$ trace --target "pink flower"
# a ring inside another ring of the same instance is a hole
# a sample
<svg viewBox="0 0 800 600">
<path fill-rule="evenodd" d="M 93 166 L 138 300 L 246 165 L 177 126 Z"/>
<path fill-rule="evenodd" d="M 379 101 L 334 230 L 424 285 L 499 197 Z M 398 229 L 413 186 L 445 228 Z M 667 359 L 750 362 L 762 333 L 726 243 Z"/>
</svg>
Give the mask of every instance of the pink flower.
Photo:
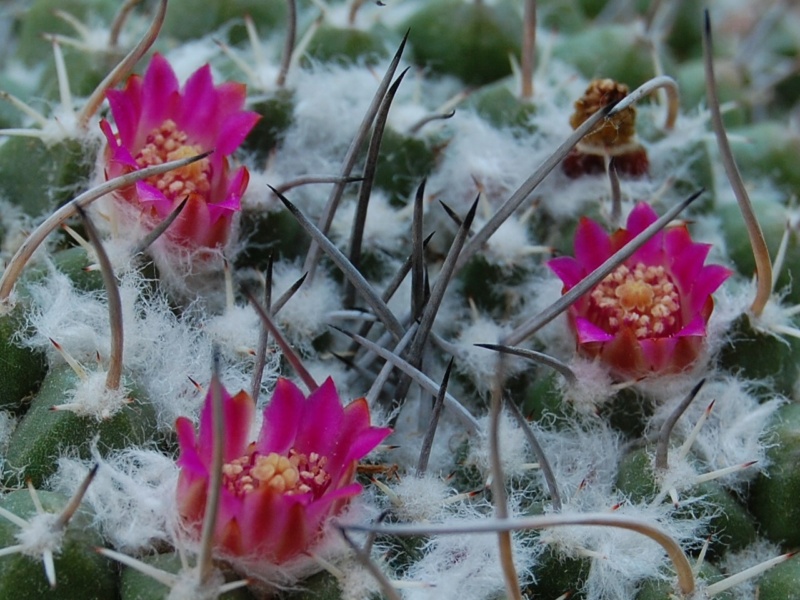
<svg viewBox="0 0 800 600">
<path fill-rule="evenodd" d="M 227 157 L 238 148 L 260 117 L 256 113 L 243 111 L 246 86 L 231 81 L 214 87 L 208 64 L 192 74 L 181 91 L 174 71 L 164 57 L 155 53 L 143 78 L 137 75 L 129 77 L 124 90 L 109 90 L 107 96 L 118 131 L 115 135 L 106 119 L 100 124 L 107 141 L 105 174 L 109 178 L 150 166 L 212 150 L 212 155 L 187 167 L 141 181 L 120 193 L 118 198 L 134 207 L 151 227 L 166 218 L 184 199 L 189 199 L 182 213 L 167 231 L 167 237 L 174 242 L 192 248 L 212 248 L 226 243 L 233 214 L 240 209 L 240 200 L 248 184 L 249 172 L 243 167 L 230 174 Z"/>
<path fill-rule="evenodd" d="M 244 390 L 233 397 L 223 391 L 224 421 L 224 463 L 220 507 L 215 529 L 216 545 L 224 554 L 263 560 L 276 564 L 283 563 L 311 548 L 320 537 L 326 521 L 341 510 L 352 497 L 361 492 L 361 486 L 354 482 L 357 463 L 389 435 L 390 429 L 372 427 L 366 399 L 360 398 L 343 407 L 330 377 L 307 398 L 291 381 L 279 379 L 271 401 L 264 413 L 264 422 L 258 439 L 251 443 L 248 436 L 255 410 L 254 402 Z M 177 493 L 179 511 L 186 523 L 199 529 L 205 508 L 213 446 L 211 397 L 209 393 L 202 412 L 198 436 L 188 418 L 178 418 L 176 428 L 181 451 L 178 463 L 181 469 Z"/>
<path fill-rule="evenodd" d="M 701 352 L 706 333 L 706 325 L 713 309 L 712 293 L 730 276 L 731 270 L 719 265 L 703 265 L 711 245 L 693 243 L 685 224 L 660 231 L 591 291 L 576 302 L 569 310 L 570 322 L 576 334 L 579 351 L 588 357 L 599 357 L 617 377 L 636 378 L 653 374 L 675 373 L 691 365 Z M 558 257 L 547 264 L 562 281 L 565 293 L 657 219 L 657 215 L 649 205 L 640 202 L 631 212 L 625 228 L 608 235 L 598 223 L 582 217 L 575 235 L 575 257 Z"/>
</svg>

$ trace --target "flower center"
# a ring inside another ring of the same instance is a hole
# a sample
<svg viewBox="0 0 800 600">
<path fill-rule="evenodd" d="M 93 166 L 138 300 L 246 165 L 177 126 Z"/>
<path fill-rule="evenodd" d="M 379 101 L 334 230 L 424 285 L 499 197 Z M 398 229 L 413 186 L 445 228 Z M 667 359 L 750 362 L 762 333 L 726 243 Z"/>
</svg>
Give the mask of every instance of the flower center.
<svg viewBox="0 0 800 600">
<path fill-rule="evenodd" d="M 146 139 L 146 143 L 135 158 L 138 165 L 142 168 L 196 155 L 203 151 L 199 145 L 186 144 L 187 134 L 183 131 L 178 129 L 174 121 L 167 119 L 158 127 L 152 130 Z M 148 178 L 147 182 L 155 187 L 171 200 L 194 192 L 206 195 L 210 190 L 211 169 L 209 160 L 205 158 L 184 167 L 159 175 Z"/>
<path fill-rule="evenodd" d="M 680 301 L 678 290 L 668 276 L 663 266 L 646 266 L 642 263 L 637 263 L 632 269 L 625 265 L 620 266 L 606 277 L 591 293 L 592 311 L 592 322 L 613 333 L 626 326 L 632 329 L 637 338 L 662 337 L 676 333 L 680 325 L 679 321 Z"/>
<path fill-rule="evenodd" d="M 328 461 L 326 457 L 313 453 L 309 455 L 301 454 L 292 449 L 287 457 L 273 452 L 267 455 L 255 453 L 241 457 L 223 465 L 223 485 L 236 495 L 243 495 L 265 486 L 278 493 L 290 495 L 310 493 L 316 498 L 323 494 L 331 479 L 325 468 Z"/>
</svg>

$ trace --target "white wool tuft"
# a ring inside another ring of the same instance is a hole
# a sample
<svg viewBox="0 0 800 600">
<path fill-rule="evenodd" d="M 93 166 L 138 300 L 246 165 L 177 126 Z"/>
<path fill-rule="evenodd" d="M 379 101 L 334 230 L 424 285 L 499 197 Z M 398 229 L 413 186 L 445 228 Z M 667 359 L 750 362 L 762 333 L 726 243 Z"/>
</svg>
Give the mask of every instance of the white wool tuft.
<svg viewBox="0 0 800 600">
<path fill-rule="evenodd" d="M 424 557 L 410 566 L 402 580 L 409 583 L 408 588 L 401 591 L 404 600 L 492 600 L 504 596 L 505 588 L 496 535 L 487 534 L 481 535 L 465 534 L 433 537 L 424 544 Z M 515 562 L 522 584 L 527 582 L 534 552 L 526 538 L 515 534 L 512 538 Z M 477 513 L 472 518 L 480 518 Z"/>
<path fill-rule="evenodd" d="M 470 378 L 480 393 L 484 394 L 491 389 L 496 374 L 498 352 L 474 345 L 479 343 L 488 344 L 498 344 L 511 330 L 510 326 L 496 322 L 485 315 L 479 315 L 475 318 L 470 319 L 459 333 L 453 344 L 457 352 L 457 357 L 454 363 L 455 369 L 460 373 Z M 505 355 L 504 365 L 505 373 L 509 376 L 519 373 L 531 364 L 523 359 L 509 355 Z"/>
<path fill-rule="evenodd" d="M 401 478 L 398 482 L 389 486 L 392 492 L 391 500 L 393 513 L 402 521 L 430 521 L 442 518 L 446 501 L 454 492 L 440 477 L 426 473 L 422 477 L 411 474 Z"/>
<path fill-rule="evenodd" d="M 43 553 L 47 551 L 55 553 L 60 552 L 63 541 L 64 534 L 66 530 L 55 526 L 59 515 L 51 513 L 44 513 L 35 515 L 28 520 L 27 525 L 23 527 L 14 535 L 21 546 L 19 551 L 23 554 L 35 558 L 41 558 Z"/>
<path fill-rule="evenodd" d="M 174 460 L 157 452 L 135 448 L 128 448 L 103 458 L 96 454 L 93 459 L 100 467 L 84 498 L 84 502 L 90 506 L 105 538 L 118 550 L 124 552 L 133 552 L 151 548 L 159 542 L 169 540 L 173 522 L 177 522 L 175 494 L 178 472 Z M 60 458 L 58 472 L 49 480 L 53 489 L 68 494 L 74 493 L 89 471 L 89 466 L 87 462 L 69 458 Z"/>
<path fill-rule="evenodd" d="M 726 552 L 718 565 L 726 576 L 732 576 L 754 566 L 783 554 L 782 549 L 776 544 L 760 539 L 738 552 Z M 758 577 L 738 584 L 728 591 L 735 600 L 751 600 L 758 597 L 757 587 Z"/>
<path fill-rule="evenodd" d="M 253 308 L 249 305 L 229 307 L 222 315 L 211 316 L 204 324 L 204 329 L 214 343 L 233 356 L 241 358 L 254 354 L 257 350 L 259 335 L 261 328 L 261 321 Z"/>
<path fill-rule="evenodd" d="M 487 241 L 485 251 L 480 255 L 490 264 L 508 268 L 515 266 L 522 266 L 539 261 L 531 255 L 532 240 L 526 224 L 512 216 L 502 224 L 491 238 Z M 473 228 L 478 230 L 482 224 L 477 224 Z"/>
<path fill-rule="evenodd" d="M 130 402 L 128 394 L 129 390 L 123 385 L 116 389 L 106 388 L 107 371 L 94 371 L 87 374 L 87 378 L 78 380 L 74 388 L 67 392 L 67 402 L 55 408 L 62 410 L 68 410 L 81 417 L 91 417 L 99 422 L 110 418 L 120 411 Z"/>
<path fill-rule="evenodd" d="M 376 579 L 359 563 L 354 560 L 351 556 L 336 564 L 337 568 L 341 570 L 342 575 L 338 580 L 341 591 L 341 596 L 342 600 L 361 600 L 365 598 L 379 597 L 381 588 Z"/>
<path fill-rule="evenodd" d="M 318 269 L 312 282 L 306 281 L 276 315 L 279 326 L 291 343 L 302 352 L 312 353 L 314 339 L 328 331 L 329 313 L 341 309 L 341 289 L 322 271 Z M 304 274 L 298 266 L 282 262 L 274 265 L 274 298 L 278 298 Z"/>
<path fill-rule="evenodd" d="M 536 460 L 529 445 L 524 432 L 515 419 L 505 411 L 502 411 L 499 425 L 499 434 L 501 462 L 505 477 L 519 477 L 530 473 L 530 463 Z M 467 463 L 473 464 L 488 476 L 491 469 L 489 442 L 489 435 L 490 419 L 488 415 L 479 419 L 480 427 L 479 437 L 471 442 Z"/>
<path fill-rule="evenodd" d="M 539 314 L 562 296 L 563 282 L 548 270 L 540 277 L 533 277 L 520 288 L 520 293 L 524 296 L 525 302 L 523 313 L 525 319 L 532 317 Z M 536 332 L 535 338 L 543 344 L 546 353 L 563 360 L 568 360 L 574 355 L 576 343 L 575 336 L 569 325 L 566 313 L 562 314 Z"/>
<path fill-rule="evenodd" d="M 693 402 L 678 422 L 673 431 L 674 445 L 681 444 L 713 399 L 715 404 L 710 416 L 701 430 L 692 448 L 693 452 L 701 457 L 709 470 L 716 470 L 741 464 L 751 461 L 759 461 L 753 467 L 731 474 L 720 480 L 726 486 L 738 487 L 755 476 L 765 465 L 766 455 L 765 430 L 773 413 L 786 400 L 776 395 L 771 399 L 761 403 L 754 393 L 755 386 L 731 377 L 724 377 L 707 383 L 701 389 Z M 674 402 L 658 408 L 651 423 L 658 427 L 681 399 L 676 398 Z"/>
<path fill-rule="evenodd" d="M 615 395 L 618 391 L 613 387 L 611 377 L 606 367 L 598 361 L 584 359 L 576 355 L 568 365 L 577 378 L 577 383 L 573 385 L 569 384 L 563 377 L 558 377 L 559 387 L 563 393 L 564 400 L 570 402 L 580 414 L 594 414 L 600 406 Z"/>
<path fill-rule="evenodd" d="M 421 421 L 420 401 L 427 402 L 430 407 L 431 398 L 430 394 L 422 393 L 422 401 L 412 386 L 412 391 L 402 407 L 395 421 L 393 434 L 385 443 L 399 446 L 387 454 L 387 460 L 402 466 L 416 466 L 418 462 L 422 443 L 430 422 L 426 419 Z M 456 468 L 456 453 L 465 438 L 462 426 L 453 421 L 445 408 L 436 430 L 428 464 L 428 473 L 446 476 Z"/>
<path fill-rule="evenodd" d="M 441 163 L 427 181 L 426 192 L 448 204 L 457 214 L 464 215 L 480 191 L 483 200 L 494 210 L 505 201 L 537 166 L 536 157 L 532 152 L 532 138 L 518 138 L 510 131 L 497 130 L 478 116 L 469 112 L 457 112 L 447 125 L 456 130 Z M 434 212 L 449 227 L 452 221 L 441 211 Z"/>
<path fill-rule="evenodd" d="M 399 210 L 391 205 L 386 195 L 376 189 L 370 196 L 362 243 L 362 251 L 382 250 L 395 252 L 400 251 L 408 244 L 411 228 L 410 222 L 411 212 L 404 209 Z M 357 201 L 353 201 L 342 204 L 338 209 L 331 228 L 332 237 L 337 240 L 339 246 L 349 252 L 351 232 L 356 213 Z"/>
</svg>

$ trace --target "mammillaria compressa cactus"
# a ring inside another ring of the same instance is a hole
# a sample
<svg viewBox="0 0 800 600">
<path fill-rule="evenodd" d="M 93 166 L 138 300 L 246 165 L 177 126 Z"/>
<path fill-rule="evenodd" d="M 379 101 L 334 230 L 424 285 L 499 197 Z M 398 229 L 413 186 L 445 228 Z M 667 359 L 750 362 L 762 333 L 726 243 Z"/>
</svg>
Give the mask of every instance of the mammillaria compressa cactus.
<svg viewBox="0 0 800 600">
<path fill-rule="evenodd" d="M 40 598 L 511 599 L 800 598 L 800 564 L 791 554 L 800 543 L 800 355 L 797 187 L 800 13 L 791 3 L 720 0 L 705 15 L 699 3 L 526 0 L 231 0 L 11 0 L 0 8 L 0 349 L 0 597 Z"/>
</svg>

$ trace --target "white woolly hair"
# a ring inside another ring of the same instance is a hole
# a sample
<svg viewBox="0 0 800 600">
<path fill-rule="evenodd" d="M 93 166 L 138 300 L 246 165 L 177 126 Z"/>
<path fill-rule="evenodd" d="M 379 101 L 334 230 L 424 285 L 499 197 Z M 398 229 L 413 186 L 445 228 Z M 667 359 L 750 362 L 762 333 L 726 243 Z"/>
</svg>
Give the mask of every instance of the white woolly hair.
<svg viewBox="0 0 800 600">
<path fill-rule="evenodd" d="M 637 532 L 611 527 L 573 526 L 554 528 L 542 533 L 542 540 L 554 544 L 553 548 L 569 556 L 580 556 L 589 551 L 593 556 L 589 573 L 582 589 L 588 600 L 606 600 L 635 597 L 635 591 L 642 580 L 650 578 L 663 579 L 665 569 L 670 563 L 663 548 L 653 540 Z M 671 507 L 665 504 L 655 506 L 633 505 L 622 505 L 615 513 L 637 518 L 662 529 L 684 546 L 701 544 L 703 535 L 702 522 L 698 519 L 669 519 Z"/>
<path fill-rule="evenodd" d="M 526 319 L 539 314 L 562 296 L 563 282 L 548 270 L 542 270 L 539 275 L 535 275 L 518 288 L 524 299 L 523 314 Z M 541 342 L 551 356 L 565 360 L 569 360 L 575 353 L 576 342 L 574 333 L 570 329 L 566 313 L 562 314 L 536 332 L 535 339 Z"/>
<path fill-rule="evenodd" d="M 222 351 L 230 354 L 232 358 L 242 358 L 253 354 L 257 351 L 259 335 L 261 328 L 261 322 L 255 310 L 249 305 L 237 305 L 226 309 L 221 315 L 210 316 L 203 324 L 203 329 Z"/>
<path fill-rule="evenodd" d="M 123 362 L 131 381 L 139 386 L 156 409 L 160 428 L 171 429 L 177 416 L 193 416 L 198 414 L 205 394 L 195 388 L 191 380 L 205 385 L 210 379 L 213 339 L 204 329 L 208 318 L 203 311 L 191 306 L 180 317 L 175 314 L 164 296 L 145 293 L 147 283 L 136 272 L 123 275 L 120 286 L 123 308 L 124 345 Z M 53 350 L 50 338 L 55 340 L 78 361 L 88 366 L 95 361 L 95 352 L 107 357 L 110 340 L 107 307 L 98 294 L 85 293 L 75 290 L 65 275 L 55 272 L 45 280 L 29 286 L 33 306 L 28 316 L 33 334 L 26 342 L 29 346 L 46 350 L 53 363 L 62 360 Z M 221 375 L 224 385 L 232 391 L 250 387 L 252 361 L 223 360 Z M 276 377 L 277 358 L 269 362 L 262 381 L 267 383 Z"/>
<path fill-rule="evenodd" d="M 533 244 L 527 224 L 513 216 L 504 222 L 487 242 L 485 251 L 480 255 L 490 264 L 506 268 L 517 266 L 525 266 L 540 261 L 531 255 L 531 249 Z M 481 225 L 477 224 L 473 228 L 478 229 Z"/>
<path fill-rule="evenodd" d="M 532 455 L 532 451 L 523 430 L 512 416 L 503 410 L 499 423 L 499 432 L 501 464 L 506 477 L 518 477 L 530 474 L 530 464 L 536 460 Z M 479 435 L 471 442 L 466 463 L 474 465 L 488 476 L 491 471 L 491 466 L 489 443 L 489 435 L 490 419 L 488 415 L 479 419 L 480 428 Z"/>
<path fill-rule="evenodd" d="M 478 116 L 469 112 L 458 112 L 448 123 L 448 127 L 454 131 L 444 158 L 428 179 L 426 190 L 428 194 L 445 202 L 460 215 L 464 215 L 480 191 L 482 198 L 495 208 L 502 204 L 537 166 L 537 156 L 533 154 L 532 137 L 519 138 L 510 131 L 498 130 Z M 452 223 L 442 211 L 433 211 L 432 216 L 439 219 L 445 227 L 451 227 Z M 434 226 L 438 231 L 442 226 L 435 222 Z"/>
<path fill-rule="evenodd" d="M 123 383 L 117 390 L 106 387 L 107 372 L 101 370 L 88 373 L 86 379 L 79 379 L 74 387 L 66 392 L 67 400 L 60 409 L 70 411 L 81 417 L 90 417 L 99 422 L 110 418 L 123 409 L 129 402 L 129 390 Z"/>
<path fill-rule="evenodd" d="M 562 377 L 558 377 L 558 388 L 562 392 L 564 401 L 571 403 L 579 413 L 586 415 L 595 414 L 600 406 L 614 396 L 617 392 L 613 385 L 612 379 L 606 366 L 596 360 L 589 360 L 576 356 L 567 364 L 575 375 L 577 380 L 576 384 L 571 384 Z"/>
<path fill-rule="evenodd" d="M 786 400 L 777 395 L 764 402 L 760 402 L 756 394 L 757 384 L 743 381 L 731 376 L 725 376 L 705 383 L 692 403 L 673 429 L 673 440 L 679 445 L 686 438 L 711 401 L 716 402 L 708 419 L 700 431 L 692 449 L 696 455 L 701 457 L 709 471 L 737 465 L 752 461 L 759 461 L 753 467 L 728 475 L 719 481 L 729 487 L 740 488 L 743 483 L 751 479 L 766 466 L 766 428 L 773 413 Z M 651 421 L 651 426 L 658 428 L 682 398 L 676 397 L 673 401 L 658 407 Z"/>
<path fill-rule="evenodd" d="M 399 251 L 407 247 L 411 229 L 410 221 L 411 211 L 405 208 L 398 209 L 390 205 L 388 197 L 379 190 L 374 190 L 370 196 L 363 237 L 363 249 L 377 249 L 393 252 Z M 349 241 L 357 207 L 357 200 L 342 203 L 337 211 L 331 229 L 332 237 L 337 240 L 339 247 L 349 249 Z"/>
<path fill-rule="evenodd" d="M 396 464 L 410 468 L 418 463 L 422 442 L 429 425 L 428 421 L 421 422 L 420 402 L 427 402 L 430 407 L 431 397 L 426 393 L 418 394 L 412 391 L 400 409 L 394 424 L 393 433 L 386 443 L 398 446 L 387 453 L 387 459 Z M 428 462 L 428 473 L 446 476 L 456 469 L 456 452 L 464 439 L 463 425 L 455 422 L 445 408 L 438 424 Z"/>
<path fill-rule="evenodd" d="M 340 587 L 342 600 L 361 600 L 365 598 L 379 597 L 381 590 L 380 583 L 365 569 L 363 565 L 350 556 L 344 556 L 336 563 L 336 567 L 340 570 L 341 574 L 338 578 L 338 583 Z"/>
<path fill-rule="evenodd" d="M 734 575 L 763 562 L 784 554 L 778 544 L 759 539 L 738 552 L 726 552 L 718 564 L 722 572 L 727 576 Z M 729 592 L 734 600 L 751 600 L 758 597 L 757 588 L 758 578 L 751 578 L 730 588 Z"/>
<path fill-rule="evenodd" d="M 29 518 L 26 524 L 14 535 L 21 546 L 19 553 L 34 558 L 40 558 L 46 550 L 57 554 L 61 551 L 65 530 L 56 526 L 58 515 L 47 512 L 40 514 L 36 514 Z"/>
<path fill-rule="evenodd" d="M 341 290 L 331 278 L 322 270 L 318 269 L 312 282 L 306 281 L 276 315 L 279 326 L 292 344 L 302 352 L 311 353 L 313 349 L 312 345 L 315 338 L 328 331 L 329 315 L 332 311 L 340 310 L 342 306 Z M 274 292 L 273 297 L 277 298 L 303 275 L 299 266 L 285 262 L 277 262 L 274 267 Z"/>
<path fill-rule="evenodd" d="M 100 465 L 96 475 L 84 498 L 84 503 L 91 507 L 95 520 L 105 538 L 119 551 L 133 553 L 151 549 L 160 542 L 169 540 L 173 522 L 177 522 L 175 495 L 178 473 L 174 460 L 155 451 L 132 447 L 112 453 L 104 458 L 95 452 L 91 462 Z M 77 460 L 73 458 L 60 458 L 58 472 L 48 481 L 53 490 L 72 495 L 87 475 L 91 465 L 88 461 Z"/>
<path fill-rule="evenodd" d="M 460 373 L 470 378 L 478 391 L 482 394 L 488 393 L 492 386 L 495 376 L 498 358 L 497 352 L 476 346 L 477 343 L 492 344 L 498 344 L 511 330 L 509 325 L 499 323 L 480 313 L 474 319 L 469 319 L 459 332 L 453 343 L 457 351 L 457 358 L 454 363 L 455 369 Z M 518 357 L 506 355 L 504 362 L 504 373 L 508 376 L 512 376 L 532 366 L 530 363 Z"/>
<path fill-rule="evenodd" d="M 466 598 L 473 600 L 492 600 L 503 595 L 505 588 L 496 534 L 461 534 L 431 537 L 423 547 L 424 556 L 408 568 L 401 581 L 409 584 L 405 590 L 401 583 L 402 595 L 406 600 L 458 600 Z M 512 538 L 514 558 L 521 584 L 529 583 L 531 570 L 537 550 L 532 546 L 530 536 L 514 534 Z M 485 515 L 464 503 L 458 518 L 450 518 L 447 523 L 454 524 L 484 519 Z"/>
<path fill-rule="evenodd" d="M 293 124 L 286 133 L 279 152 L 270 163 L 268 172 L 273 186 L 306 175 L 334 175 L 341 172 L 341 162 L 366 112 L 379 85 L 380 75 L 359 67 L 330 64 L 316 66 L 312 69 L 296 70 L 293 75 L 296 99 Z M 314 217 L 319 214 L 330 192 L 330 187 L 325 185 L 307 185 L 293 190 L 290 199 Z M 413 90 L 411 86 L 401 85 L 393 103 L 399 105 L 408 102 Z M 391 123 L 393 117 L 390 110 L 389 118 Z"/>
<path fill-rule="evenodd" d="M 549 429 L 533 424 L 534 432 L 547 457 L 558 485 L 565 509 L 580 512 L 605 511 L 610 510 L 618 500 L 614 491 L 618 463 L 621 457 L 621 444 L 620 435 L 599 418 L 582 423 L 576 422 L 565 423 L 557 430 Z"/>
<path fill-rule="evenodd" d="M 456 493 L 438 476 L 427 473 L 422 476 L 408 474 L 395 483 L 387 483 L 392 493 L 390 498 L 392 511 L 401 521 L 417 522 L 422 521 L 439 521 L 452 511 L 447 510 L 447 499 Z"/>
</svg>

